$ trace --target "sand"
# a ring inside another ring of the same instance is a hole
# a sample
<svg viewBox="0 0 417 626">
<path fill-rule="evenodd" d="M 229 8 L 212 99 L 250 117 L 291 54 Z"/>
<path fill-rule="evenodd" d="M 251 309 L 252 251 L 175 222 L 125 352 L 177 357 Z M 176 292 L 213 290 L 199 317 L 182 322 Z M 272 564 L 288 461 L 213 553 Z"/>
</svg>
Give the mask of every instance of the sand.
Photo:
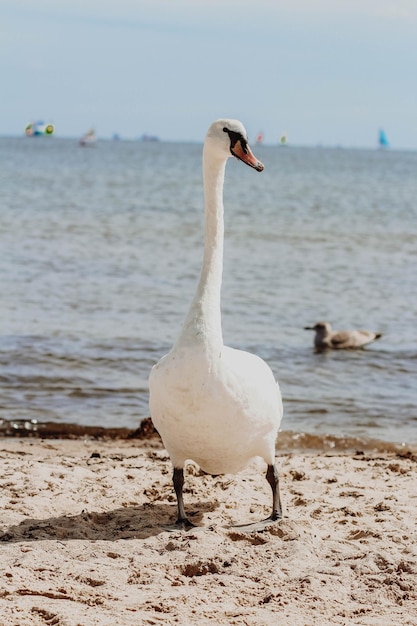
<svg viewBox="0 0 417 626">
<path fill-rule="evenodd" d="M 412 454 L 357 452 L 347 453 L 281 454 L 277 457 L 285 518 L 262 532 L 243 533 L 230 525 L 258 520 L 268 515 L 271 497 L 263 463 L 256 461 L 238 476 L 203 476 L 194 464 L 187 466 L 185 500 L 191 519 L 204 528 L 187 532 L 169 532 L 162 527 L 175 519 L 176 507 L 171 481 L 172 467 L 159 439 L 113 441 L 105 440 L 53 440 L 4 438 L 0 440 L 1 476 L 1 551 L 0 624 L 5 626 L 46 625 L 70 626 L 167 625 L 239 625 L 258 626 L 284 624 L 292 626 L 344 624 L 390 626 L 417 624 L 417 502 L 416 457 Z"/>
</svg>

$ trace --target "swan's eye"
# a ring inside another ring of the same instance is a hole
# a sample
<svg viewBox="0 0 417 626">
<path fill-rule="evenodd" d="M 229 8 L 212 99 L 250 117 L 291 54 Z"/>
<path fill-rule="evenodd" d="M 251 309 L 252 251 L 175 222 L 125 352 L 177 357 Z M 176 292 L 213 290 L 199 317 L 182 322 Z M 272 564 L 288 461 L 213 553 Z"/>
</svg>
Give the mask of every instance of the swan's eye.
<svg viewBox="0 0 417 626">
<path fill-rule="evenodd" d="M 243 137 L 241 133 L 234 131 L 231 130 L 224 126 L 223 131 L 228 133 L 230 140 L 230 149 L 233 155 L 233 149 L 235 145 L 239 142 L 241 145 L 243 151 L 246 155 L 248 152 L 248 145 L 247 140 Z"/>
</svg>

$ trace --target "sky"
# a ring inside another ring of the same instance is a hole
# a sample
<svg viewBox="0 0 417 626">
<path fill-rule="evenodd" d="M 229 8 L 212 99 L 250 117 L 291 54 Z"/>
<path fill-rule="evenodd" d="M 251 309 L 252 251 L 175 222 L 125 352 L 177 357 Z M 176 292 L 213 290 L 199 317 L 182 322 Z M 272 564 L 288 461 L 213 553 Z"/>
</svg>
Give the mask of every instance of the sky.
<svg viewBox="0 0 417 626">
<path fill-rule="evenodd" d="M 104 139 L 117 133 L 124 139 L 136 139 L 144 133 L 153 134 L 167 141 L 203 141 L 208 124 L 220 117 L 235 117 L 244 123 L 251 139 L 262 131 L 265 143 L 276 144 L 283 133 L 287 134 L 289 144 L 358 147 L 376 147 L 379 127 L 384 129 L 392 148 L 417 150 L 417 0 L 0 0 L 0 135 L 22 135 L 27 122 L 42 119 L 55 124 L 57 137 L 79 137 L 91 127 Z"/>
</svg>

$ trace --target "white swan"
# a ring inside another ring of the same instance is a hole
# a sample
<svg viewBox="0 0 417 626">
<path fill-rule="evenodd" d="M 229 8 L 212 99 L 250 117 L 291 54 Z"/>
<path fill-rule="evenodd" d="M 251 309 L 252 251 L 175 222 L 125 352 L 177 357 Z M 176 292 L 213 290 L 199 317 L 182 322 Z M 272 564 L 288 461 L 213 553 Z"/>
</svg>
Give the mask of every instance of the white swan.
<svg viewBox="0 0 417 626">
<path fill-rule="evenodd" d="M 174 468 L 173 481 L 178 507 L 177 527 L 185 528 L 193 525 L 186 517 L 183 500 L 184 466 L 186 460 L 194 460 L 204 472 L 215 475 L 240 472 L 254 457 L 261 457 L 267 464 L 267 478 L 272 490 L 272 514 L 263 523 L 279 520 L 282 516 L 277 470 L 275 464 L 275 443 L 283 411 L 280 390 L 269 366 L 261 359 L 253 354 L 224 346 L 221 322 L 221 288 L 223 261 L 224 224 L 223 215 L 223 189 L 226 160 L 233 155 L 259 172 L 265 168 L 255 157 L 248 146 L 246 130 L 238 120 L 222 119 L 211 124 L 206 135 L 203 153 L 203 171 L 205 206 L 205 238 L 203 262 L 198 286 L 180 335 L 172 349 L 152 368 L 149 379 L 151 417 L 169 454 Z"/>
<path fill-rule="evenodd" d="M 377 332 L 362 330 L 332 330 L 330 323 L 322 321 L 317 323 L 312 327 L 305 327 L 305 330 L 313 330 L 316 332 L 314 340 L 314 343 L 317 350 L 324 350 L 329 348 L 334 349 L 353 349 L 360 348 L 373 341 L 380 338 L 382 334 Z"/>
</svg>

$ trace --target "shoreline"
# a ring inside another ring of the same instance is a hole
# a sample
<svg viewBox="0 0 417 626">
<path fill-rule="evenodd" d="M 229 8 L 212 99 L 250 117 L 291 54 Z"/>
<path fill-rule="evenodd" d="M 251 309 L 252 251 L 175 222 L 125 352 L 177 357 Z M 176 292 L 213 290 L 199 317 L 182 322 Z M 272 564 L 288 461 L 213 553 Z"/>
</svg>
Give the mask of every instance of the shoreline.
<svg viewBox="0 0 417 626">
<path fill-rule="evenodd" d="M 26 438 L 63 440 L 67 439 L 116 440 L 143 440 L 155 438 L 161 441 L 150 417 L 142 419 L 137 428 L 119 427 L 112 428 L 97 426 L 89 426 L 73 423 L 51 422 L 40 422 L 36 420 L 10 420 L 0 419 L 0 438 Z M 405 455 L 412 455 L 417 454 L 417 443 L 411 443 L 389 442 L 373 438 L 348 435 L 324 434 L 289 431 L 285 430 L 279 432 L 276 449 L 276 455 L 284 455 L 288 453 L 343 453 L 366 452 L 397 453 Z"/>
<path fill-rule="evenodd" d="M 0 437 L 2 471 L 1 508 L 1 571 L 0 614 L 5 624 L 24 626 L 53 623 L 63 626 L 138 626 L 144 624 L 196 624 L 274 626 L 279 622 L 300 626 L 307 624 L 382 626 L 388 624 L 417 625 L 417 535 L 416 456 L 411 453 L 364 451 L 280 452 L 277 458 L 285 517 L 262 532 L 243 533 L 231 525 L 259 520 L 269 513 L 270 491 L 266 481 L 264 464 L 256 460 L 241 474 L 213 477 L 202 475 L 197 466 L 188 463 L 185 475 L 185 503 L 193 522 L 204 527 L 187 532 L 167 532 L 164 527 L 175 519 L 176 507 L 170 460 L 158 437 L 150 436 L 139 439 L 53 439 Z"/>
</svg>

